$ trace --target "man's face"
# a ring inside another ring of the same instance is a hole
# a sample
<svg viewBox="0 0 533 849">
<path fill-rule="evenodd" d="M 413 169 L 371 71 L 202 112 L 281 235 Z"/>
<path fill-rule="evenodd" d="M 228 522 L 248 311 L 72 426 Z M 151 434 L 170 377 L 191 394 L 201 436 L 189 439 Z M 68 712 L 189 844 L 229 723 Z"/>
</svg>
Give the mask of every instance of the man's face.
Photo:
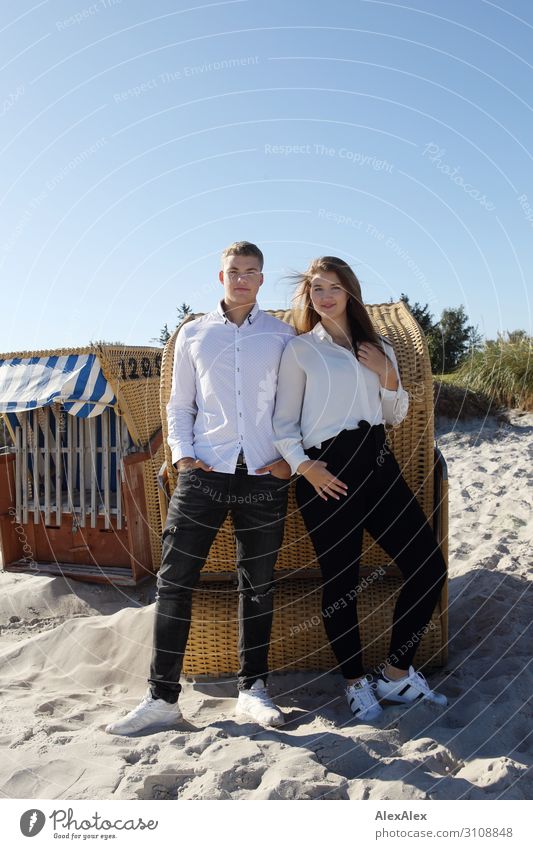
<svg viewBox="0 0 533 849">
<path fill-rule="evenodd" d="M 248 256 L 230 255 L 224 259 L 222 269 L 219 273 L 219 279 L 224 287 L 224 300 L 226 304 L 243 305 L 254 303 L 259 289 L 263 282 L 263 276 L 258 258 L 252 255 Z"/>
</svg>

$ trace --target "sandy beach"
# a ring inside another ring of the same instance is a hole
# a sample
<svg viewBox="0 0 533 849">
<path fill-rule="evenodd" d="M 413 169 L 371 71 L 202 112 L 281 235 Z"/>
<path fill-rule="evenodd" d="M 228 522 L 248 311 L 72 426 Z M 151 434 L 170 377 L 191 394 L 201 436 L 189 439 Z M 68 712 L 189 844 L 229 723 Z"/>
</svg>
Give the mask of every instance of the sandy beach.
<svg viewBox="0 0 533 849">
<path fill-rule="evenodd" d="M 507 424 L 492 417 L 461 422 L 439 421 L 437 439 L 448 464 L 450 483 L 450 638 L 448 666 L 427 676 L 431 685 L 448 695 L 447 709 L 423 702 L 409 709 L 388 707 L 376 725 L 354 723 L 342 692 L 342 678 L 337 674 L 288 673 L 271 677 L 270 690 L 287 717 L 282 729 L 266 729 L 233 718 L 236 689 L 233 680 L 185 682 L 180 702 L 186 721 L 178 729 L 129 738 L 106 735 L 104 725 L 131 709 L 144 693 L 151 649 L 154 584 L 130 590 L 29 574 L 0 573 L 0 690 L 2 699 L 0 789 L 3 798 L 116 799 L 530 799 L 533 791 L 531 732 L 531 567 L 533 415 L 512 413 Z"/>
</svg>

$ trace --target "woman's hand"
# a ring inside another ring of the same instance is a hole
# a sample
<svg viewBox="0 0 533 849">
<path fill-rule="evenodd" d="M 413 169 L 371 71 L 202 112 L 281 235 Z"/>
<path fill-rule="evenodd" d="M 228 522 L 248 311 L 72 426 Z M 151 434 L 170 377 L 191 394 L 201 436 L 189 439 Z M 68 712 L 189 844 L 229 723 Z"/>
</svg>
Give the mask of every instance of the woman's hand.
<svg viewBox="0 0 533 849">
<path fill-rule="evenodd" d="M 337 500 L 341 500 L 339 494 L 347 495 L 348 486 L 327 470 L 327 463 L 319 460 L 308 460 L 301 463 L 298 467 L 297 471 L 308 480 L 315 489 L 318 495 L 324 500 L 328 500 L 327 496 L 329 495 Z"/>
<path fill-rule="evenodd" d="M 367 342 L 364 342 L 358 345 L 357 352 L 358 360 L 364 365 L 379 376 L 380 382 L 383 387 L 392 390 L 397 390 L 399 383 L 398 378 L 392 363 L 385 353 L 375 345 Z"/>
</svg>

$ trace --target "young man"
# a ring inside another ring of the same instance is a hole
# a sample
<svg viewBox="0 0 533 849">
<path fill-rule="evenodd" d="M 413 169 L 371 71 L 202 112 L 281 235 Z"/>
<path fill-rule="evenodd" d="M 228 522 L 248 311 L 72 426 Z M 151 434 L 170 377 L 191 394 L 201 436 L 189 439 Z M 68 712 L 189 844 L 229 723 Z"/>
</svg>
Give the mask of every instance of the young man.
<svg viewBox="0 0 533 849">
<path fill-rule="evenodd" d="M 189 632 L 193 591 L 218 530 L 230 510 L 235 528 L 238 579 L 239 659 L 237 714 L 271 726 L 283 725 L 283 716 L 266 691 L 268 653 L 273 613 L 273 570 L 283 535 L 290 468 L 273 446 L 272 420 L 279 363 L 285 345 L 294 333 L 293 327 L 260 310 L 255 298 L 263 281 L 263 256 L 257 245 L 238 241 L 224 250 L 219 278 L 225 294 L 215 310 L 183 325 L 176 340 L 171 397 L 167 405 L 168 441 L 179 474 L 162 537 L 162 561 L 157 580 L 153 649 L 147 694 L 135 709 L 105 729 L 110 733 L 127 734 L 156 725 L 170 727 L 182 718 L 178 704 L 179 680 Z"/>
</svg>

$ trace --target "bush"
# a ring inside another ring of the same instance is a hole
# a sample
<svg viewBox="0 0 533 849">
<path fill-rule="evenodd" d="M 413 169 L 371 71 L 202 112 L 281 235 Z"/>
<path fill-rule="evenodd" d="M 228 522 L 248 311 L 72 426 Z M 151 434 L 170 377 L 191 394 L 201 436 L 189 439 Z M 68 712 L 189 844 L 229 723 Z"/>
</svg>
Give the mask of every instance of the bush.
<svg viewBox="0 0 533 849">
<path fill-rule="evenodd" d="M 533 339 L 523 331 L 515 331 L 504 336 L 500 335 L 497 340 L 488 340 L 482 350 L 474 351 L 468 359 L 449 378 L 454 384 L 485 395 L 495 404 L 510 407 L 517 407 L 533 411 Z"/>
</svg>

